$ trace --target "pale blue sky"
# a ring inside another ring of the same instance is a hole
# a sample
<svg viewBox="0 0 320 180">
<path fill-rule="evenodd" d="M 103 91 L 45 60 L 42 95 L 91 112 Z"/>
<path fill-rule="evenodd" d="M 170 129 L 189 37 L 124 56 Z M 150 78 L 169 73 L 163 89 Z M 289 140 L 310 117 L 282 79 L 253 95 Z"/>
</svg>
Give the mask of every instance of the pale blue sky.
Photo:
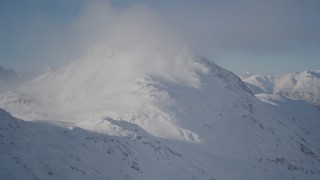
<svg viewBox="0 0 320 180">
<path fill-rule="evenodd" d="M 157 12 L 172 25 L 188 38 L 188 42 L 204 55 L 212 59 L 218 64 L 236 73 L 240 73 L 245 71 L 267 73 L 285 73 L 295 71 L 302 71 L 306 69 L 320 69 L 320 0 L 264 0 L 223 0 L 217 1 L 211 0 L 114 0 L 108 2 L 115 11 L 120 11 L 128 7 L 142 4 Z M 49 66 L 60 66 L 66 62 L 77 58 L 86 47 L 79 39 L 79 36 L 74 35 L 74 25 L 81 14 L 81 10 L 90 1 L 76 0 L 0 0 L 0 66 L 11 67 L 21 70 L 39 70 Z"/>
</svg>

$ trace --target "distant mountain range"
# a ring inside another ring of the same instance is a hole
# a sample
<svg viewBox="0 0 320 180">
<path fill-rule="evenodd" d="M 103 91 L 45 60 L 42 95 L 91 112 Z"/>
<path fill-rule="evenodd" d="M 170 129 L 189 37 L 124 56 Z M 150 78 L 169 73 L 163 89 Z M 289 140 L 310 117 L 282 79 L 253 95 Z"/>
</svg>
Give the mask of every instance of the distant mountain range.
<svg viewBox="0 0 320 180">
<path fill-rule="evenodd" d="M 7 91 L 12 89 L 18 85 L 20 81 L 20 75 L 16 73 L 13 69 L 7 69 L 0 66 L 0 93 L 3 92 Z"/>
<path fill-rule="evenodd" d="M 30 72 L 18 73 L 12 69 L 10 68 L 5 68 L 1 66 L 0 67 L 0 93 L 1 93 L 12 90 L 16 88 L 20 85 L 34 78 L 37 74 L 38 73 Z"/>
<path fill-rule="evenodd" d="M 300 73 L 294 72 L 283 75 L 267 74 L 256 74 L 246 73 L 239 76 L 248 86 L 255 94 L 264 93 L 274 94 L 298 99 L 305 101 L 316 106 L 320 106 L 320 70 L 307 70 Z"/>
</svg>

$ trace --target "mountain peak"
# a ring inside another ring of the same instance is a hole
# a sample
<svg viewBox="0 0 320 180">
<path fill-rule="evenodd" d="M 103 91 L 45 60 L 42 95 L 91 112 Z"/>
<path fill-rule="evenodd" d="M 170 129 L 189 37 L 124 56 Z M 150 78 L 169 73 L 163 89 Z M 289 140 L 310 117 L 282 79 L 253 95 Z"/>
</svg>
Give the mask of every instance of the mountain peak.
<svg viewBox="0 0 320 180">
<path fill-rule="evenodd" d="M 206 101 L 202 106 L 215 100 L 222 94 L 226 93 L 225 96 L 234 96 L 238 98 L 242 97 L 253 98 L 251 92 L 237 76 L 196 53 L 185 46 L 177 46 L 166 41 L 152 42 L 146 41 L 138 44 L 124 43 L 120 41 L 98 45 L 82 58 L 60 69 L 45 74 L 19 88 L 14 95 L 7 95 L 19 99 L 15 101 L 11 99 L 5 103 L 8 108 L 13 107 L 22 102 L 26 102 L 27 106 L 23 105 L 15 116 L 30 114 L 31 109 L 43 109 L 39 113 L 41 119 L 61 117 L 79 122 L 85 120 L 93 114 L 99 117 L 105 117 L 118 120 L 123 120 L 135 123 L 147 130 L 150 134 L 159 137 L 199 142 L 204 141 L 198 134 L 181 126 L 186 118 L 178 112 L 185 111 L 185 106 L 191 106 L 196 102 Z M 210 97 L 206 97 L 208 92 Z"/>
</svg>

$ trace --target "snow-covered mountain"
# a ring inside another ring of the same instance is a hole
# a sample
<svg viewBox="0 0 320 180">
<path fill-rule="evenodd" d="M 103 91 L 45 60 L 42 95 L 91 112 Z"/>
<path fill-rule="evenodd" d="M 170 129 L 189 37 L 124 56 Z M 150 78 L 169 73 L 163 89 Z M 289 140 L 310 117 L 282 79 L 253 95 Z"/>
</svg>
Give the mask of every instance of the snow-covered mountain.
<svg viewBox="0 0 320 180">
<path fill-rule="evenodd" d="M 11 69 L 7 69 L 0 66 L 0 93 L 13 89 L 17 84 L 18 82 L 19 76 L 16 72 Z"/>
<path fill-rule="evenodd" d="M 191 131 L 181 127 L 177 124 L 185 124 L 180 120 L 185 118 L 186 106 L 192 106 L 197 100 L 200 105 L 207 97 L 207 92 L 211 91 L 216 94 L 223 93 L 221 87 L 230 89 L 229 98 L 235 100 L 243 97 L 247 98 L 252 96 L 249 90 L 237 76 L 217 66 L 213 63 L 193 53 L 189 49 L 170 45 L 161 42 L 154 44 L 140 42 L 138 46 L 132 46 L 126 42 L 117 42 L 94 48 L 85 58 L 72 63 L 61 69 L 53 72 L 51 71 L 20 87 L 12 92 L 7 93 L 2 96 L 3 107 L 18 117 L 36 119 L 47 119 L 66 118 L 70 121 L 76 121 L 85 120 L 94 116 L 125 120 L 138 124 L 154 135 L 161 137 L 167 137 L 184 140 L 200 141 L 199 136 Z M 192 93 L 200 93 L 194 102 Z M 188 93 L 192 95 L 187 99 L 185 98 Z M 222 84 L 214 88 L 213 84 Z M 187 117 L 191 122 L 193 118 Z M 223 101 L 224 96 L 218 101 Z"/>
<path fill-rule="evenodd" d="M 161 179 L 301 179 L 320 179 L 320 110 L 300 101 L 267 95 L 256 98 L 239 77 L 197 54 L 185 47 L 164 40 L 144 38 L 131 41 L 120 39 L 98 46 L 83 58 L 57 70 L 48 72 L 10 92 L 3 93 L 0 97 L 1 107 L 12 114 L 0 109 L 0 147 L 1 151 L 0 176 L 6 179 Z M 13 117 L 14 116 L 31 122 L 26 122 Z"/>
<path fill-rule="evenodd" d="M 252 92 L 256 94 L 263 93 L 271 93 L 274 91 L 275 81 L 276 81 L 280 78 L 279 77 L 278 75 L 270 74 L 259 74 L 245 73 L 239 76 L 244 82 L 245 82 Z"/>
<path fill-rule="evenodd" d="M 0 93 L 1 93 L 15 89 L 16 87 L 29 80 L 33 78 L 34 74 L 32 73 L 26 73 L 20 74 L 16 73 L 13 69 L 10 69 L 4 68 L 0 66 Z"/>
<path fill-rule="evenodd" d="M 290 97 L 302 100 L 317 106 L 320 106 L 320 70 L 308 70 L 301 73 L 296 73 L 296 72 L 283 75 L 263 74 L 250 74 L 246 73 L 240 76 L 243 81 L 246 82 L 250 89 L 255 93 L 268 93 L 280 95 L 287 97 Z"/>
</svg>

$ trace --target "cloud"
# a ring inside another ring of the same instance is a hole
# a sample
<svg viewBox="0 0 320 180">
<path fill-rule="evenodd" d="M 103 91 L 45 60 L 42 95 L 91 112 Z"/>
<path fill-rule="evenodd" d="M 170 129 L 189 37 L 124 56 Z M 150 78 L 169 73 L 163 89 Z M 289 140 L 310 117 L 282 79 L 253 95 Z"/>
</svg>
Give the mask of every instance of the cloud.
<svg viewBox="0 0 320 180">
<path fill-rule="evenodd" d="M 14 62 L 28 68 L 41 68 L 48 65 L 61 66 L 82 56 L 87 50 L 96 45 L 122 36 L 138 42 L 139 39 L 150 39 L 179 41 L 188 44 L 202 53 L 215 52 L 204 54 L 211 56 L 216 52 L 232 53 L 239 52 L 249 54 L 262 54 L 279 53 L 303 50 L 309 47 L 320 47 L 320 11 L 320 1 L 314 0 L 307 1 L 293 0 L 270 0 L 266 1 L 248 0 L 240 1 L 236 0 L 216 1 L 209 0 L 197 1 L 188 0 L 178 1 L 165 0 L 161 1 L 144 0 L 126 1 L 84 1 L 78 0 L 64 1 L 42 1 L 42 3 L 28 2 L 22 4 L 7 2 L 0 6 L 0 22 L 2 26 L 0 33 L 2 51 L 1 52 L 3 58 L 7 58 L 8 66 L 12 67 L 9 62 Z"/>
<path fill-rule="evenodd" d="M 74 60 L 83 55 L 91 49 L 99 45 L 122 39 L 127 43 L 132 45 L 132 43 L 138 44 L 143 41 L 144 42 L 149 41 L 149 43 L 163 41 L 170 41 L 173 43 L 182 43 L 183 38 L 179 37 L 179 33 L 171 27 L 163 17 L 162 14 L 150 7 L 142 4 L 126 6 L 128 7 L 117 8 L 105 1 L 85 1 L 78 13 L 68 27 L 64 27 L 64 33 L 59 33 L 59 37 L 50 41 L 51 47 L 49 50 L 52 55 L 56 52 L 60 53 L 61 64 L 66 62 Z"/>
<path fill-rule="evenodd" d="M 68 4 L 63 1 L 59 1 L 54 4 L 48 2 L 38 5 L 32 2 L 22 7 L 16 3 L 7 3 L 5 10 L 8 18 L 14 20 L 14 24 L 9 27 L 4 25 L 6 33 L 11 37 L 7 39 L 10 52 L 6 52 L 8 57 L 13 57 L 17 63 L 23 66 L 27 69 L 36 68 L 42 68 L 49 65 L 57 66 L 61 66 L 70 61 L 75 60 L 82 56 L 90 49 L 101 43 L 112 41 L 117 38 L 122 38 L 131 41 L 139 42 L 139 40 L 147 39 L 151 42 L 154 37 L 158 40 L 172 39 L 178 39 L 178 34 L 174 34 L 169 25 L 167 25 L 161 14 L 149 6 L 143 4 L 129 4 L 126 6 L 116 7 L 107 1 L 72 1 Z M 16 15 L 13 12 L 23 9 L 23 13 Z M 15 33 L 7 33 L 11 31 L 15 29 Z M 73 10 L 72 6 L 79 6 Z M 6 18 L 0 18 L 1 21 Z"/>
<path fill-rule="evenodd" d="M 319 11 L 320 5 L 320 1 L 312 1 L 304 2 L 296 0 L 292 1 L 277 1 L 275 0 L 267 1 L 244 0 L 246 1 L 208 1 L 198 4 L 192 3 L 182 6 L 178 5 L 167 9 L 167 15 L 172 21 L 176 21 L 187 36 L 193 38 L 191 42 L 196 43 L 200 46 L 214 49 L 218 49 L 226 51 L 244 51 L 252 53 L 265 53 L 292 50 L 292 45 L 304 43 L 308 44 L 313 43 L 320 44 L 320 22 L 317 20 L 320 15 Z"/>
</svg>

